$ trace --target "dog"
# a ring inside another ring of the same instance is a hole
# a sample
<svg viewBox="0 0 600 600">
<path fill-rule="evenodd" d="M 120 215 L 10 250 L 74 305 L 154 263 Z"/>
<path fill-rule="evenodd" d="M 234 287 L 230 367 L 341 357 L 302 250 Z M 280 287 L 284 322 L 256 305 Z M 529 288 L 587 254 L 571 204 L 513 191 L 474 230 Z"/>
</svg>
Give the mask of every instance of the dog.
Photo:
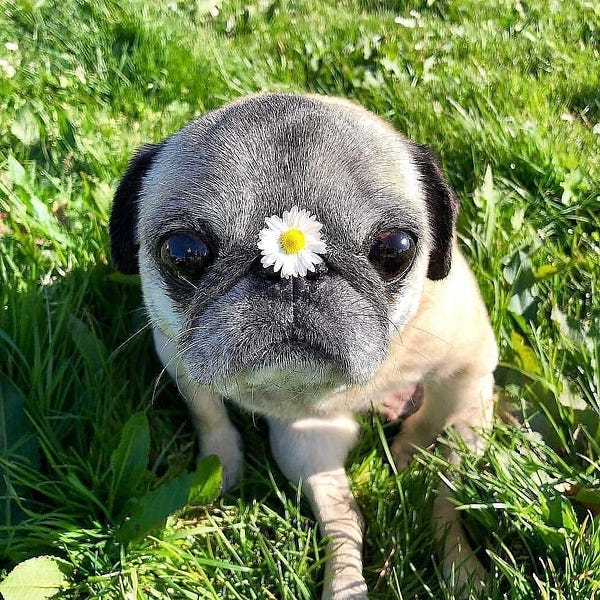
<svg viewBox="0 0 600 600">
<path fill-rule="evenodd" d="M 401 429 L 389 448 L 398 468 L 406 467 L 417 448 L 428 448 L 445 428 L 453 428 L 473 451 L 482 450 L 482 432 L 491 429 L 493 406 L 493 372 L 497 363 L 497 346 L 476 281 L 457 246 L 455 230 L 458 202 L 432 149 L 409 141 L 378 117 L 348 100 L 320 96 L 266 93 L 244 97 L 195 120 L 161 143 L 142 146 L 132 159 L 116 191 L 110 221 L 111 251 L 115 266 L 124 273 L 138 273 L 158 355 L 177 385 L 188 407 L 199 438 L 200 456 L 217 455 L 222 465 L 224 490 L 237 483 L 242 463 L 241 437 L 229 420 L 223 397 L 267 418 L 272 452 L 283 473 L 296 485 L 299 481 L 329 546 L 322 597 L 335 600 L 368 598 L 361 559 L 363 522 L 344 471 L 345 460 L 360 431 L 354 414 L 374 409 L 393 419 L 402 418 Z M 485 572 L 465 539 L 458 515 L 448 499 L 449 490 L 440 484 L 433 512 L 444 542 L 443 570 L 462 588 L 480 583 Z"/>
</svg>

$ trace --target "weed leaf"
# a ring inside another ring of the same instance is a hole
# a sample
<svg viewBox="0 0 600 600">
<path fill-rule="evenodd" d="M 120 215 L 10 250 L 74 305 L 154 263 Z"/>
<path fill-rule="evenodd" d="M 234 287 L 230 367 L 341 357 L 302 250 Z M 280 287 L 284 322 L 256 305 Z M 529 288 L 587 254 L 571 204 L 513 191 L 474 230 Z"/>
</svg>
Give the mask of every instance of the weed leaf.
<svg viewBox="0 0 600 600">
<path fill-rule="evenodd" d="M 29 108 L 25 107 L 20 109 L 15 120 L 13 122 L 11 126 L 11 132 L 24 146 L 30 146 L 40 141 L 40 128 L 37 119 L 32 111 Z"/>
<path fill-rule="evenodd" d="M 570 502 L 560 496 L 556 496 L 548 501 L 549 513 L 548 518 L 550 526 L 558 529 L 563 528 L 576 532 L 578 529 L 578 524 L 577 519 L 574 513 L 573 508 Z"/>
<path fill-rule="evenodd" d="M 600 515 L 600 488 L 595 489 L 589 488 L 579 488 L 574 499 L 583 505 L 595 515 Z"/>
<path fill-rule="evenodd" d="M 218 495 L 221 487 L 222 479 L 222 468 L 219 459 L 215 456 L 209 456 L 198 463 L 196 471 L 191 476 L 191 485 L 189 491 L 187 504 L 199 506 L 204 505 L 214 500 Z"/>
<path fill-rule="evenodd" d="M 102 342 L 85 323 L 75 316 L 71 315 L 69 318 L 69 327 L 72 338 L 80 354 L 88 365 L 93 373 L 97 373 L 101 371 L 103 366 L 107 361 L 108 351 Z"/>
<path fill-rule="evenodd" d="M 8 168 L 11 178 L 14 184 L 25 189 L 28 189 L 28 184 L 27 177 L 25 169 L 20 162 L 11 155 L 9 155 L 7 160 Z"/>
<path fill-rule="evenodd" d="M 18 456 L 19 461 L 25 462 L 37 469 L 39 465 L 38 445 L 34 429 L 24 410 L 25 400 L 24 394 L 5 376 L 0 375 L 0 457 L 9 454 Z M 15 494 L 8 476 L 0 477 L 0 531 L 5 527 L 7 532 L 25 517 L 13 497 Z M 5 546 L 4 533 L 0 533 L 0 547 Z M 0 555 L 4 552 L 0 551 Z"/>
<path fill-rule="evenodd" d="M 26 441 L 27 437 L 34 433 L 32 425 L 24 411 L 25 395 L 8 378 L 0 374 L 0 453 L 5 453 L 13 448 L 17 443 Z M 38 458 L 34 447 L 30 444 L 23 443 L 19 449 L 20 456 L 24 456 L 35 464 Z"/>
<path fill-rule="evenodd" d="M 112 454 L 110 461 L 112 473 L 112 507 L 119 511 L 126 500 L 132 496 L 145 473 L 148 465 L 150 445 L 150 434 L 148 421 L 145 413 L 137 413 L 132 416 L 123 428 L 119 444 Z"/>
<path fill-rule="evenodd" d="M 50 598 L 69 585 L 67 577 L 70 570 L 69 564 L 58 558 L 51 556 L 41 556 L 24 561 L 16 566 L 0 584 L 0 592 L 6 600 L 44 600 Z"/>
<path fill-rule="evenodd" d="M 577 195 L 580 184 L 585 180 L 582 172 L 578 167 L 575 170 L 570 172 L 560 184 L 563 189 L 563 193 L 561 199 L 562 205 L 568 206 L 577 200 Z"/>
<path fill-rule="evenodd" d="M 588 406 L 585 400 L 579 392 L 577 388 L 567 380 L 563 378 L 562 383 L 562 390 L 558 396 L 558 400 L 562 406 L 575 410 L 584 411 L 586 410 Z"/>
<path fill-rule="evenodd" d="M 587 348 L 590 353 L 593 353 L 595 346 L 595 340 L 590 327 L 590 331 L 586 331 L 582 325 L 575 322 L 571 319 L 556 306 L 552 306 L 551 319 L 557 326 L 565 342 L 571 347 L 583 345 Z"/>
<path fill-rule="evenodd" d="M 527 345 L 524 338 L 516 332 L 512 331 L 511 334 L 511 344 L 513 349 L 519 358 L 522 367 L 526 372 L 540 374 L 541 372 L 541 367 L 538 359 L 535 353 L 530 346 Z"/>
<path fill-rule="evenodd" d="M 186 474 L 162 483 L 158 487 L 144 495 L 135 503 L 130 517 L 126 520 L 117 533 L 117 538 L 120 542 L 125 543 L 142 537 L 152 529 L 162 526 L 169 515 L 190 503 L 197 504 L 198 499 L 205 503 L 215 498 L 219 490 L 221 481 L 221 472 L 217 457 L 208 457 L 199 462 L 195 472 Z"/>
<path fill-rule="evenodd" d="M 520 250 L 511 257 L 510 261 L 503 270 L 504 279 L 512 286 L 512 294 L 509 301 L 508 308 L 515 317 L 521 317 L 527 320 L 534 320 L 539 302 L 538 293 L 537 279 L 533 271 L 530 257 L 528 253 L 522 250 Z"/>
</svg>

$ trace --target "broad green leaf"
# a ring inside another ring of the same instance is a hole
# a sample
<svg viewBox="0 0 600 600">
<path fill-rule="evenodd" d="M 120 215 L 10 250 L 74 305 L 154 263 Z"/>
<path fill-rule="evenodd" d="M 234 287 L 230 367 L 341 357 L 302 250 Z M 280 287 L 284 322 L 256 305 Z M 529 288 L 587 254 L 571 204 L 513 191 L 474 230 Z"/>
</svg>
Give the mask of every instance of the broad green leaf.
<svg viewBox="0 0 600 600">
<path fill-rule="evenodd" d="M 581 488 L 577 490 L 575 496 L 575 500 L 591 508 L 594 507 L 595 514 L 600 514 L 600 488 Z"/>
<path fill-rule="evenodd" d="M 108 355 L 108 351 L 102 342 L 83 321 L 72 315 L 69 318 L 69 327 L 72 338 L 79 352 L 94 373 L 101 370 L 107 359 Z"/>
<path fill-rule="evenodd" d="M 581 345 L 585 346 L 591 354 L 595 349 L 596 340 L 591 328 L 586 331 L 581 323 L 576 323 L 563 312 L 558 307 L 554 305 L 551 311 L 551 320 L 558 326 L 559 330 L 563 337 L 568 343 L 576 346 Z"/>
<path fill-rule="evenodd" d="M 542 265 L 535 270 L 535 277 L 538 279 L 542 279 L 551 277 L 560 271 L 560 269 L 558 266 L 549 264 Z"/>
<path fill-rule="evenodd" d="M 45 227 L 50 226 L 53 230 L 56 221 L 45 203 L 36 196 L 32 194 L 29 198 L 33 215 L 38 225 Z"/>
<path fill-rule="evenodd" d="M 40 139 L 40 129 L 38 120 L 33 112 L 28 107 L 23 107 L 18 113 L 11 126 L 11 132 L 20 142 L 26 146 L 30 146 L 37 143 Z"/>
<path fill-rule="evenodd" d="M 123 428 L 119 444 L 112 454 L 110 461 L 113 476 L 112 483 L 112 490 L 113 508 L 119 511 L 125 501 L 131 497 L 142 478 L 146 472 L 149 458 L 150 442 L 150 434 L 148 421 L 145 413 L 137 413 L 132 416 Z"/>
<path fill-rule="evenodd" d="M 560 404 L 568 408 L 582 411 L 588 408 L 588 405 L 577 388 L 567 380 L 563 378 L 562 385 L 563 383 L 563 388 L 558 398 Z"/>
<path fill-rule="evenodd" d="M 520 360 L 522 368 L 527 372 L 539 374 L 541 373 L 541 367 L 538 359 L 534 352 L 525 342 L 524 337 L 513 331 L 511 334 L 511 344 L 513 349 L 517 354 Z"/>
<path fill-rule="evenodd" d="M 511 257 L 510 262 L 503 268 L 503 274 L 505 279 L 511 286 L 511 295 L 508 306 L 509 310 L 516 316 L 525 318 L 527 320 L 535 318 L 538 302 L 539 304 L 537 279 L 533 271 L 531 261 L 527 252 L 521 249 Z"/>
<path fill-rule="evenodd" d="M 13 453 L 34 468 L 39 467 L 39 458 L 37 440 L 34 428 L 25 411 L 25 395 L 7 376 L 0 374 L 0 454 Z M 7 484 L 5 478 L 0 478 L 0 524 L 9 526 L 20 519 L 20 511 L 14 502 L 8 498 Z"/>
<path fill-rule="evenodd" d="M 39 459 L 37 439 L 34 428 L 24 410 L 25 400 L 24 394 L 6 377 L 0 374 L 0 455 L 11 453 L 11 459 L 17 458 L 35 468 L 39 467 Z M 15 492 L 9 479 L 4 476 L 0 476 L 0 556 L 6 547 L 5 533 L 25 517 L 14 498 Z"/>
<path fill-rule="evenodd" d="M 525 287 L 520 290 L 510 298 L 508 306 L 509 310 L 520 316 L 528 315 L 532 319 L 534 315 L 533 309 L 535 308 L 538 301 L 538 293 L 537 286 L 532 286 L 530 287 Z"/>
<path fill-rule="evenodd" d="M 556 496 L 548 500 L 548 505 L 549 511 L 548 518 L 550 526 L 557 528 L 564 528 L 576 532 L 578 529 L 578 522 L 571 503 L 561 496 Z"/>
<path fill-rule="evenodd" d="M 44 600 L 50 598 L 62 590 L 69 587 L 69 582 L 67 576 L 70 570 L 69 564 L 58 558 L 51 556 L 41 556 L 24 561 L 16 566 L 0 584 L 0 592 L 6 600 Z"/>
<path fill-rule="evenodd" d="M 117 533 L 117 538 L 120 542 L 125 543 L 142 537 L 152 529 L 162 526 L 170 514 L 186 505 L 189 492 L 189 474 L 160 484 L 157 488 L 149 492 L 135 502 L 131 515 L 120 528 Z"/>
<path fill-rule="evenodd" d="M 525 220 L 525 207 L 515 207 L 515 213 L 511 216 L 510 221 L 511 226 L 513 230 L 520 230 Z"/>
<path fill-rule="evenodd" d="M 502 193 L 494 186 L 493 175 L 491 165 L 487 165 L 482 185 L 475 189 L 473 199 L 474 203 L 478 208 L 483 209 L 483 217 L 485 225 L 484 240 L 486 244 L 491 246 L 496 225 L 496 218 L 497 214 L 496 207 L 502 199 Z"/>
<path fill-rule="evenodd" d="M 578 168 L 570 172 L 560 184 L 563 189 L 563 193 L 561 199 L 562 204 L 568 206 L 572 204 L 577 198 L 577 192 L 584 179 L 582 171 Z"/>
<path fill-rule="evenodd" d="M 216 490 L 217 494 L 220 486 L 220 466 L 213 456 L 198 462 L 197 470 L 193 473 L 189 473 L 162 483 L 155 489 L 142 496 L 134 505 L 131 515 L 123 524 L 117 533 L 117 539 L 123 543 L 142 537 L 152 529 L 162 526 L 169 515 L 187 505 L 192 500 L 200 499 L 207 500 L 209 496 L 208 492 L 214 492 L 216 478 L 218 477 L 219 485 Z M 210 471 L 216 471 L 216 475 Z"/>
<path fill-rule="evenodd" d="M 562 531 L 558 531 L 556 527 L 550 527 L 539 524 L 538 526 L 537 535 L 539 535 L 546 547 L 551 548 L 561 548 L 564 544 L 565 536 Z M 548 596 L 545 598 L 549 598 Z"/>
<path fill-rule="evenodd" d="M 219 459 L 215 456 L 208 456 L 199 462 L 196 469 L 191 478 L 191 484 L 188 496 L 188 504 L 200 506 L 207 504 L 215 499 L 218 495 L 220 491 L 222 480 L 222 468 Z"/>
<path fill-rule="evenodd" d="M 8 168 L 11 178 L 14 184 L 25 189 L 28 189 L 29 185 L 26 172 L 24 167 L 11 155 L 9 155 L 7 160 Z"/>
<path fill-rule="evenodd" d="M 0 453 L 4 453 L 16 443 L 23 431 L 31 426 L 24 412 L 24 408 L 25 398 L 22 392 L 4 375 L 0 375 Z"/>
</svg>

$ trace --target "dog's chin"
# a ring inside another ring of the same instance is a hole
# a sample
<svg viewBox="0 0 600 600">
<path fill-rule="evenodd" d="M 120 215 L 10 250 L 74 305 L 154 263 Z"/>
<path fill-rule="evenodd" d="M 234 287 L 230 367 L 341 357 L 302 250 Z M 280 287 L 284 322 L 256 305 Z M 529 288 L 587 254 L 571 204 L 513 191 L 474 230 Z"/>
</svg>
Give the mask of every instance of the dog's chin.
<svg viewBox="0 0 600 600">
<path fill-rule="evenodd" d="M 222 395 L 232 400 L 247 410 L 276 418 L 296 418 L 320 413 L 325 402 L 331 392 L 344 386 L 344 378 L 334 369 L 325 369 L 321 365 L 305 362 L 290 368 L 284 368 L 277 366 L 268 366 L 243 372 L 238 376 L 219 382 L 217 388 Z"/>
</svg>

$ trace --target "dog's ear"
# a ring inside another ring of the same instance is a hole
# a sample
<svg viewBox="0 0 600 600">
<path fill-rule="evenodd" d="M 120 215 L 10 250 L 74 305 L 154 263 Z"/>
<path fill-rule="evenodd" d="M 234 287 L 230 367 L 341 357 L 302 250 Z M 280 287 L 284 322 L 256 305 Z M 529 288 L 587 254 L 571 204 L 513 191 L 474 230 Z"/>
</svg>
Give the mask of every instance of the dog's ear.
<svg viewBox="0 0 600 600">
<path fill-rule="evenodd" d="M 439 157 L 430 147 L 422 145 L 415 145 L 413 157 L 420 173 L 420 178 L 425 194 L 428 218 L 431 231 L 432 242 L 427 275 L 429 279 L 434 280 L 442 279 L 448 275 L 451 266 L 452 248 L 456 219 L 459 207 L 459 202 L 454 192 L 444 176 Z"/>
<path fill-rule="evenodd" d="M 132 158 L 114 196 L 109 226 L 112 259 L 117 269 L 126 274 L 135 274 L 139 272 L 138 263 L 138 250 L 137 229 L 139 196 L 143 179 L 150 168 L 162 144 L 149 144 L 141 147 Z"/>
</svg>

